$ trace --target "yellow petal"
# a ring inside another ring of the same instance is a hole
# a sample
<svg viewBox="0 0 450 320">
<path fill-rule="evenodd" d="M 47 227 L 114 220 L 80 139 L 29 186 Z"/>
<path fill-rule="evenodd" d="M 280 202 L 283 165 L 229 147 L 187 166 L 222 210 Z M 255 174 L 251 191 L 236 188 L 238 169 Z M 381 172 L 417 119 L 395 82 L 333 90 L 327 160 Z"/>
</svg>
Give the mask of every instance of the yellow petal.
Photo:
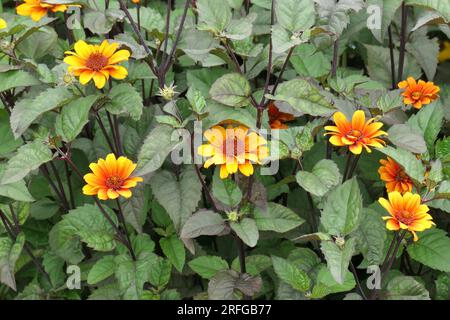
<svg viewBox="0 0 450 320">
<path fill-rule="evenodd" d="M 95 85 L 98 89 L 102 89 L 105 86 L 106 82 L 106 78 L 102 73 L 98 72 L 96 72 L 93 77 L 95 84 Z"/>
<path fill-rule="evenodd" d="M 92 52 L 92 46 L 88 45 L 85 41 L 81 40 L 80 40 L 75 43 L 74 48 L 75 52 L 82 58 L 86 60 L 88 59 Z"/>
<path fill-rule="evenodd" d="M 239 170 L 243 175 L 248 176 L 252 175 L 254 171 L 253 165 L 250 163 L 245 163 L 243 164 L 239 164 Z"/>
<path fill-rule="evenodd" d="M 130 52 L 127 50 L 120 50 L 115 53 L 108 59 L 108 63 L 111 64 L 116 64 L 129 59 L 130 55 Z"/>
</svg>

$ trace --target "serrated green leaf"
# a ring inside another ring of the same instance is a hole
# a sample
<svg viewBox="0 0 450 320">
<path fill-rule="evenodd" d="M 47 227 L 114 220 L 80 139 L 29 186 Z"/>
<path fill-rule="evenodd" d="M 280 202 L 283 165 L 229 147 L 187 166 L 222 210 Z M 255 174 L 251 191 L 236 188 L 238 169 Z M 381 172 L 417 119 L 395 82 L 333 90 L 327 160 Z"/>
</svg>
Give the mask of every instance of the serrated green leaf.
<svg viewBox="0 0 450 320">
<path fill-rule="evenodd" d="M 98 283 L 106 279 L 114 274 L 115 269 L 115 265 L 114 256 L 110 255 L 107 255 L 98 260 L 93 266 L 90 270 L 88 274 L 87 281 L 88 284 L 93 285 Z"/>
<path fill-rule="evenodd" d="M 223 259 L 219 257 L 215 256 L 202 256 L 192 260 L 188 263 L 189 267 L 203 278 L 207 279 L 211 279 L 218 272 L 223 270 L 227 270 L 229 267 L 227 262 Z"/>
<path fill-rule="evenodd" d="M 304 223 L 304 220 L 297 215 L 297 214 L 290 209 L 282 205 L 273 202 L 269 202 L 266 208 L 255 208 L 254 213 L 254 217 L 257 226 L 259 230 L 264 231 L 273 231 L 281 233 L 287 232 L 295 228 Z"/>
<path fill-rule="evenodd" d="M 239 222 L 231 222 L 230 225 L 231 228 L 244 243 L 250 247 L 254 247 L 257 243 L 259 238 L 259 234 L 257 226 L 255 220 L 249 218 L 245 218 Z"/>
<path fill-rule="evenodd" d="M 221 77 L 214 82 L 209 92 L 212 99 L 225 105 L 235 107 L 242 107 L 249 104 L 248 98 L 250 95 L 251 91 L 250 85 L 247 79 L 243 76 L 237 73 L 229 73 L 231 74 L 226 74 Z"/>
<path fill-rule="evenodd" d="M 299 171 L 296 175 L 296 179 L 298 184 L 304 189 L 312 194 L 317 196 L 321 196 L 325 195 L 328 191 L 338 184 L 341 178 L 339 170 L 336 164 L 332 160 L 324 159 L 316 163 L 311 172 L 303 171 Z"/>
<path fill-rule="evenodd" d="M 292 263 L 285 259 L 274 256 L 272 256 L 272 261 L 275 272 L 281 280 L 287 283 L 297 290 L 301 292 L 307 291 L 310 287 L 310 280 L 307 274 Z"/>
<path fill-rule="evenodd" d="M 182 241 L 177 237 L 177 236 L 173 235 L 167 238 L 161 238 L 159 243 L 163 252 L 177 270 L 181 273 L 183 269 L 185 261 L 186 252 Z"/>
</svg>

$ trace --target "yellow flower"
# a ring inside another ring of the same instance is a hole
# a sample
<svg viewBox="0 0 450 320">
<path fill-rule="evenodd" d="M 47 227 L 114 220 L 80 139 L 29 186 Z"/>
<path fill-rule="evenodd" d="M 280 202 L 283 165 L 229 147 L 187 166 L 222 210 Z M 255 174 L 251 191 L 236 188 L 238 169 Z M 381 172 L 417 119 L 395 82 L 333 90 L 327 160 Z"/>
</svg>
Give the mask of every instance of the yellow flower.
<svg viewBox="0 0 450 320">
<path fill-rule="evenodd" d="M 129 74 L 125 67 L 116 65 L 121 62 L 128 60 L 130 56 L 130 52 L 127 50 L 116 50 L 120 47 L 118 43 L 111 43 L 110 45 L 106 39 L 99 45 L 90 45 L 82 40 L 80 40 L 75 43 L 74 48 L 75 52 L 69 51 L 65 52 L 68 56 L 64 58 L 64 62 L 69 65 L 68 71 L 78 77 L 81 84 L 85 85 L 92 79 L 93 79 L 97 88 L 100 89 L 104 87 L 106 82 L 109 78 L 111 76 L 116 79 L 123 79 Z"/>
<path fill-rule="evenodd" d="M 424 105 L 429 104 L 438 98 L 438 93 L 441 89 L 432 82 L 426 82 L 420 79 L 416 84 L 416 80 L 412 77 L 408 77 L 406 81 L 401 81 L 398 85 L 399 88 L 404 89 L 404 92 L 402 93 L 403 99 L 404 104 L 408 105 L 412 104 L 414 108 L 419 109 Z"/>
<path fill-rule="evenodd" d="M 220 170 L 220 175 L 221 179 L 227 178 L 231 174 L 235 174 L 238 170 L 246 176 L 252 175 L 254 171 L 252 163 L 261 164 L 261 161 L 268 157 L 268 149 L 266 140 L 254 132 L 249 132 L 249 128 L 242 126 L 234 127 L 230 124 L 226 129 L 221 126 L 215 126 L 205 131 L 204 135 L 209 143 L 203 145 L 198 148 L 198 153 L 205 157 L 210 157 L 204 164 L 204 168 L 209 168 L 212 164 L 221 165 Z"/>
<path fill-rule="evenodd" d="M 88 173 L 83 177 L 87 184 L 83 188 L 83 193 L 86 195 L 97 195 L 100 200 L 116 199 L 120 196 L 122 196 L 129 199 L 132 195 L 131 188 L 136 186 L 138 182 L 142 182 L 144 178 L 138 177 L 130 177 L 137 166 L 130 160 L 123 156 L 122 156 L 117 159 L 113 153 L 107 155 L 106 160 L 100 158 L 97 163 L 91 163 L 89 166 L 93 173 Z"/>
<path fill-rule="evenodd" d="M 381 165 L 378 171 L 381 179 L 386 182 L 386 188 L 388 193 L 390 192 L 397 191 L 401 193 L 407 192 L 411 192 L 412 190 L 413 183 L 410 177 L 406 174 L 404 170 L 399 164 L 389 157 L 387 157 L 387 160 L 383 159 L 380 160 Z"/>
<path fill-rule="evenodd" d="M 131 1 L 135 4 L 139 4 L 140 2 L 140 0 L 133 0 Z"/>
<path fill-rule="evenodd" d="M 385 143 L 382 139 L 376 138 L 382 135 L 387 135 L 386 132 L 379 130 L 383 125 L 383 123 L 375 121 L 375 118 L 369 119 L 366 123 L 364 111 L 358 110 L 353 115 L 350 123 L 342 112 L 336 112 L 333 117 L 334 122 L 336 126 L 325 126 L 325 130 L 330 131 L 324 135 L 331 135 L 330 140 L 329 138 L 330 143 L 336 146 L 348 146 L 350 151 L 354 154 L 361 154 L 363 146 L 369 154 L 371 151 L 370 146 L 378 148 L 384 147 Z"/>
<path fill-rule="evenodd" d="M 443 43 L 443 47 L 439 53 L 438 58 L 438 59 L 440 63 L 450 60 L 450 41 L 444 41 Z"/>
<path fill-rule="evenodd" d="M 68 5 L 61 5 L 49 4 L 44 2 L 40 0 L 24 0 L 24 3 L 16 7 L 17 14 L 23 16 L 31 16 L 32 20 L 37 22 L 41 20 L 45 16 L 46 16 L 49 10 L 53 12 L 64 12 L 68 9 Z"/>
<path fill-rule="evenodd" d="M 3 29 L 7 28 L 7 24 L 5 20 L 1 18 L 0 19 L 0 30 Z"/>
<path fill-rule="evenodd" d="M 383 198 L 379 198 L 379 202 L 388 212 L 390 216 L 383 217 L 383 220 L 386 220 L 386 229 L 396 231 L 401 229 L 410 231 L 414 237 L 414 241 L 418 240 L 417 232 L 423 231 L 435 225 L 432 221 L 432 216 L 428 213 L 429 209 L 427 205 L 421 204 L 421 199 L 420 195 L 407 192 L 402 196 L 399 192 L 396 191 L 388 193 L 389 200 Z"/>
</svg>

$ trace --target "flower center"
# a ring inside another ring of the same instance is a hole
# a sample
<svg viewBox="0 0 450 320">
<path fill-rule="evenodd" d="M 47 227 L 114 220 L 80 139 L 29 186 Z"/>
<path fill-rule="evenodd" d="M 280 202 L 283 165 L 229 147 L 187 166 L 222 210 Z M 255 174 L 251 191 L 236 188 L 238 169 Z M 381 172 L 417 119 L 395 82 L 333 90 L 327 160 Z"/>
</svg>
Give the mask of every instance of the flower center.
<svg viewBox="0 0 450 320">
<path fill-rule="evenodd" d="M 361 131 L 359 130 L 351 129 L 346 135 L 347 139 L 351 140 L 352 141 L 358 141 L 364 138 L 364 137 Z"/>
<path fill-rule="evenodd" d="M 412 212 L 404 210 L 399 210 L 396 215 L 397 219 L 401 222 L 406 225 L 410 225 L 413 221 L 414 219 L 414 215 Z"/>
<path fill-rule="evenodd" d="M 412 94 L 413 99 L 417 100 L 421 98 L 422 97 L 422 93 L 418 91 L 414 92 Z"/>
<path fill-rule="evenodd" d="M 223 152 L 227 157 L 231 157 L 240 155 L 244 153 L 245 153 L 245 145 L 244 141 L 239 140 L 235 138 L 233 139 L 226 139 L 226 140 L 223 145 L 223 149 L 222 147 Z"/>
<path fill-rule="evenodd" d="M 91 69 L 97 71 L 99 71 L 105 67 L 108 63 L 108 58 L 103 55 L 99 53 L 95 53 L 90 55 L 86 62 L 86 66 Z"/>
<path fill-rule="evenodd" d="M 106 179 L 105 184 L 108 188 L 113 189 L 115 190 L 120 189 L 123 184 L 123 179 L 117 176 L 111 176 Z"/>
</svg>

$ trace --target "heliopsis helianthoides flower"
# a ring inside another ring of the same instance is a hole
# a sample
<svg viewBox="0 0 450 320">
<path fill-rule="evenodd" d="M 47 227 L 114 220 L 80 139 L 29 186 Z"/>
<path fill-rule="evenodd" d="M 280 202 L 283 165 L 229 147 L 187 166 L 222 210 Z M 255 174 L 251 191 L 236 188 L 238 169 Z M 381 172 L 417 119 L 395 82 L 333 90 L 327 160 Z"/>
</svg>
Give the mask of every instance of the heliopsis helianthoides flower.
<svg viewBox="0 0 450 320">
<path fill-rule="evenodd" d="M 413 183 L 410 177 L 406 174 L 404 170 L 399 164 L 389 157 L 386 159 L 381 159 L 380 161 L 381 165 L 378 171 L 380 176 L 381 180 L 385 181 L 386 185 L 387 192 L 399 191 L 400 193 L 411 192 L 412 190 Z"/>
<path fill-rule="evenodd" d="M 388 193 L 388 200 L 384 198 L 379 198 L 379 203 L 387 210 L 390 215 L 382 218 L 386 221 L 386 229 L 396 231 L 401 229 L 410 231 L 414 237 L 414 241 L 418 240 L 417 232 L 423 231 L 433 226 L 432 216 L 428 213 L 429 209 L 427 205 L 421 204 L 421 199 L 420 195 L 407 192 L 402 196 L 399 192 L 396 191 Z"/>
<path fill-rule="evenodd" d="M 84 178 L 87 184 L 83 188 L 83 193 L 86 195 L 97 195 L 100 200 L 117 199 L 120 195 L 128 199 L 133 195 L 130 189 L 136 186 L 138 182 L 142 182 L 144 178 L 138 177 L 130 177 L 137 165 L 123 155 L 116 159 L 115 155 L 111 153 L 107 155 L 105 159 L 100 158 L 97 163 L 91 163 L 89 166 L 92 172 L 85 175 Z"/>
<path fill-rule="evenodd" d="M 269 123 L 271 128 L 274 129 L 286 129 L 289 127 L 284 123 L 287 122 L 292 121 L 295 119 L 293 115 L 288 113 L 280 112 L 273 102 L 271 102 L 268 107 Z"/>
<path fill-rule="evenodd" d="M 230 174 L 234 174 L 239 170 L 243 175 L 248 176 L 252 175 L 254 171 L 253 163 L 260 164 L 264 159 L 268 157 L 269 153 L 266 140 L 255 132 L 249 132 L 249 128 L 242 126 L 235 126 L 229 125 L 226 129 L 221 126 L 215 126 L 205 131 L 204 135 L 209 143 L 201 145 L 198 149 L 198 153 L 205 157 L 210 157 L 204 164 L 204 168 L 209 168 L 212 164 L 220 165 L 220 175 L 221 179 L 226 179 Z"/>
<path fill-rule="evenodd" d="M 330 143 L 336 146 L 348 146 L 350 151 L 354 154 L 360 154 L 362 151 L 363 146 L 369 154 L 371 151 L 370 147 L 382 148 L 386 143 L 381 139 L 377 138 L 383 135 L 387 135 L 387 133 L 379 129 L 383 126 L 383 123 L 375 121 L 375 118 L 371 118 L 366 123 L 364 111 L 358 110 L 353 114 L 351 122 L 347 120 L 346 116 L 341 112 L 336 112 L 333 116 L 335 126 L 325 126 L 325 130 L 330 131 L 324 134 L 327 135 L 331 135 L 330 140 L 329 138 Z"/>
<path fill-rule="evenodd" d="M 401 81 L 398 85 L 399 88 L 404 90 L 402 93 L 404 105 L 413 105 L 414 108 L 419 109 L 424 105 L 429 104 L 438 98 L 438 93 L 441 89 L 432 82 L 426 82 L 422 80 L 417 81 L 412 77 L 408 77 L 407 80 Z"/>
<path fill-rule="evenodd" d="M 64 12 L 68 9 L 68 5 L 58 4 L 53 4 L 45 3 L 45 1 L 37 0 L 24 0 L 24 3 L 19 5 L 16 9 L 18 15 L 25 16 L 31 16 L 32 20 L 37 22 L 41 20 L 45 16 L 46 16 L 49 10 L 53 12 Z"/>
<path fill-rule="evenodd" d="M 7 28 L 7 24 L 5 20 L 1 18 L 0 19 L 0 30 L 3 29 Z"/>
<path fill-rule="evenodd" d="M 135 4 L 140 4 L 140 0 L 133 0 L 131 1 Z"/>
<path fill-rule="evenodd" d="M 74 48 L 75 52 L 69 51 L 65 52 L 68 56 L 64 57 L 64 62 L 69 65 L 68 71 L 79 77 L 80 84 L 85 85 L 93 79 L 97 88 L 100 89 L 104 87 L 106 82 L 110 76 L 119 80 L 123 79 L 129 74 L 125 67 L 117 65 L 119 63 L 128 60 L 130 56 L 130 52 L 127 50 L 117 50 L 121 44 L 113 42 L 109 43 L 106 39 L 99 45 L 90 45 L 82 40 L 80 40 L 75 43 Z"/>
</svg>

